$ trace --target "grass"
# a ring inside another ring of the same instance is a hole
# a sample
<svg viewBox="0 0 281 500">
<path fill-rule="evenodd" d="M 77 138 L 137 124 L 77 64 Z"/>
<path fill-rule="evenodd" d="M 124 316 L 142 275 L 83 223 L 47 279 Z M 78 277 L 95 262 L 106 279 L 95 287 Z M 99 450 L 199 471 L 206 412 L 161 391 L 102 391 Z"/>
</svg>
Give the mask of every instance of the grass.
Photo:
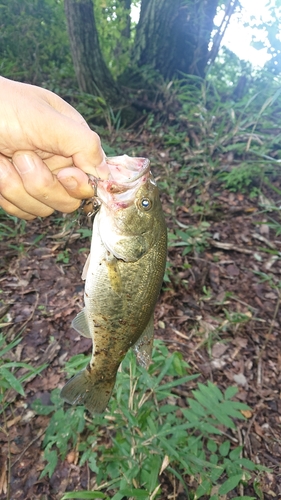
<svg viewBox="0 0 281 500">
<path fill-rule="evenodd" d="M 8 391 L 12 390 L 21 395 L 25 396 L 23 384 L 26 381 L 32 376 L 38 375 L 47 365 L 43 365 L 35 369 L 29 364 L 22 362 L 16 362 L 8 357 L 15 348 L 23 339 L 18 335 L 11 343 L 7 343 L 3 334 L 0 332 L 0 415 L 4 412 L 6 407 L 10 404 L 9 398 L 10 392 Z"/>
<path fill-rule="evenodd" d="M 86 463 L 93 474 L 92 491 L 80 491 L 79 498 L 102 498 L 118 500 L 128 497 L 153 500 L 161 497 L 164 482 L 172 478 L 181 482 L 188 498 L 194 500 L 208 494 L 212 500 L 218 500 L 224 495 L 233 490 L 241 483 L 253 482 L 263 468 L 244 458 L 242 447 L 235 445 L 231 435 L 235 432 L 237 420 L 244 419 L 243 412 L 249 409 L 246 404 L 233 400 L 237 391 L 237 387 L 228 387 L 224 393 L 213 383 L 195 385 L 196 375 L 189 374 L 189 367 L 179 353 L 170 354 L 164 344 L 157 340 L 153 355 L 153 361 L 148 371 L 137 367 L 133 354 L 129 353 L 122 365 L 108 410 L 104 415 L 88 418 L 81 406 L 65 408 L 56 390 L 51 394 L 52 405 L 44 407 L 39 400 L 33 403 L 33 410 L 38 414 L 51 414 L 51 419 L 44 438 L 44 456 L 47 463 L 41 476 L 53 474 L 59 459 L 63 461 L 70 450 L 75 450 L 80 467 Z M 88 362 L 88 358 L 80 355 L 71 359 L 66 368 L 70 375 L 83 368 Z M 191 394 L 185 399 L 186 404 L 178 406 L 177 402 L 182 392 Z M 63 499 L 78 498 L 78 492 L 64 494 Z M 195 388 L 190 392 L 190 383 Z"/>
</svg>

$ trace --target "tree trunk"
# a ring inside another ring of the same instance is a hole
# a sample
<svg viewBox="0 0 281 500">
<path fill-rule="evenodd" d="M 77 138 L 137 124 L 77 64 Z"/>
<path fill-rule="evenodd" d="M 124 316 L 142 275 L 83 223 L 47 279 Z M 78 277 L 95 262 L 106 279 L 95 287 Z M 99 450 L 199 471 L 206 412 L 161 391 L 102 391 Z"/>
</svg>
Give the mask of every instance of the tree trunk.
<svg viewBox="0 0 281 500">
<path fill-rule="evenodd" d="M 104 61 L 101 51 L 95 22 L 93 5 L 92 0 L 65 0 L 65 9 L 72 56 L 75 72 L 80 90 L 89 94 L 102 96 L 108 101 L 112 103 L 118 101 L 119 90 L 110 73 Z"/>
<path fill-rule="evenodd" d="M 131 0 L 120 0 L 120 4 L 123 6 L 125 19 L 126 23 L 125 22 L 125 27 L 121 34 L 126 38 L 128 38 L 129 40 L 131 33 L 131 18 L 130 14 L 131 6 Z"/>
<path fill-rule="evenodd" d="M 175 77 L 181 77 L 182 73 L 196 75 L 204 77 L 209 54 L 208 47 L 213 27 L 213 21 L 219 1 L 220 0 L 142 0 L 140 18 L 137 28 L 135 45 L 133 53 L 133 61 L 138 67 L 149 66 L 160 73 L 166 80 Z"/>
<path fill-rule="evenodd" d="M 149 78 L 149 67 L 160 74 L 165 79 L 181 78 L 185 74 L 197 75 L 203 78 L 210 54 L 208 48 L 213 27 L 213 21 L 219 0 L 142 0 L 140 18 L 136 31 L 136 38 L 130 64 L 126 64 L 126 69 L 118 78 L 118 83 L 115 82 L 102 56 L 94 16 L 93 0 L 65 0 L 65 8 L 72 55 L 75 71 L 80 89 L 89 94 L 102 96 L 113 109 L 122 109 L 122 116 L 128 123 L 134 119 L 134 109 L 154 109 L 155 91 L 154 79 Z M 128 39 L 130 32 L 130 10 L 131 0 L 115 0 L 124 22 L 120 36 Z M 122 43 L 115 47 L 115 59 L 122 60 Z"/>
</svg>

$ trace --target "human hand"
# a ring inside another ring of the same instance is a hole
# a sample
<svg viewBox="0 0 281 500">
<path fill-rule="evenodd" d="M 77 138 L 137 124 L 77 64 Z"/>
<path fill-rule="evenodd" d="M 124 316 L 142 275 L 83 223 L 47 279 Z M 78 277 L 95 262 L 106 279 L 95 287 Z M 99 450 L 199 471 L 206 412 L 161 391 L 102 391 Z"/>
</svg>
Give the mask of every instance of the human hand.
<svg viewBox="0 0 281 500">
<path fill-rule="evenodd" d="M 93 197 L 93 190 L 88 181 L 88 174 L 105 179 L 109 172 L 98 135 L 90 129 L 83 117 L 71 106 L 55 94 L 45 89 L 30 85 L 12 81 L 0 76 L 0 205 L 7 213 L 28 220 L 38 216 L 48 216 L 55 210 L 66 212 L 71 212 L 79 207 L 81 199 Z"/>
</svg>

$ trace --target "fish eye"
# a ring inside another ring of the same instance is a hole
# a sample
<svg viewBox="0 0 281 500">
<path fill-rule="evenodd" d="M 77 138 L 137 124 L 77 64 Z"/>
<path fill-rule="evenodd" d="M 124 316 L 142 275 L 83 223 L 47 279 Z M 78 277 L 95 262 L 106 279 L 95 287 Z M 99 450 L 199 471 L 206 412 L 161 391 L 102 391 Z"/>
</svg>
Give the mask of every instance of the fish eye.
<svg viewBox="0 0 281 500">
<path fill-rule="evenodd" d="M 147 211 L 152 207 L 152 203 L 150 199 L 148 198 L 142 198 L 140 202 L 140 204 L 141 208 L 142 208 Z"/>
</svg>

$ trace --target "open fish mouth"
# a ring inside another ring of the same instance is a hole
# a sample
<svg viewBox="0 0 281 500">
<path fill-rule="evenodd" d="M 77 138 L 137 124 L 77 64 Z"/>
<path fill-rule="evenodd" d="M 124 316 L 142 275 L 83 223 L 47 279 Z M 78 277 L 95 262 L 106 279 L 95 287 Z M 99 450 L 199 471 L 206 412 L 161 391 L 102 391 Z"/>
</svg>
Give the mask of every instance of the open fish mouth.
<svg viewBox="0 0 281 500">
<path fill-rule="evenodd" d="M 106 205 L 116 209 L 121 208 L 125 208 L 133 203 L 136 192 L 142 184 L 144 184 L 150 178 L 150 162 L 147 158 L 139 157 L 130 157 L 126 155 L 121 156 L 106 158 L 110 171 L 110 177 L 107 179 L 92 179 L 95 185 L 98 198 Z"/>
<path fill-rule="evenodd" d="M 133 183 L 150 171 L 150 163 L 149 159 L 141 157 L 130 157 L 127 155 L 121 155 L 123 156 L 111 157 L 106 159 L 107 164 L 109 165 L 111 176 L 108 180 L 112 180 L 119 184 L 123 184 L 127 185 Z"/>
</svg>

